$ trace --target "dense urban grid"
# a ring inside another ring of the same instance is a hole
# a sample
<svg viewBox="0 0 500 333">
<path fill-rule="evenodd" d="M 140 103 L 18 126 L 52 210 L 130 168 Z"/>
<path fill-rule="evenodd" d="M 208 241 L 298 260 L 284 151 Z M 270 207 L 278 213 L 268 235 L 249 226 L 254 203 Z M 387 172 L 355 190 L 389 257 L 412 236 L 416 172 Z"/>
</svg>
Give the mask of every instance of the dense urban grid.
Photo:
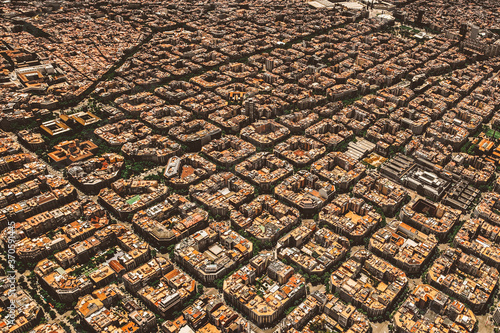
<svg viewBox="0 0 500 333">
<path fill-rule="evenodd" d="M 127 333 L 328 333 L 483 333 L 500 331 L 499 271 L 500 267 L 500 4 L 499 0 L 353 0 L 345 3 L 332 0 L 221 0 L 217 1 L 119 0 L 3 0 L 0 9 L 0 333 Z"/>
</svg>

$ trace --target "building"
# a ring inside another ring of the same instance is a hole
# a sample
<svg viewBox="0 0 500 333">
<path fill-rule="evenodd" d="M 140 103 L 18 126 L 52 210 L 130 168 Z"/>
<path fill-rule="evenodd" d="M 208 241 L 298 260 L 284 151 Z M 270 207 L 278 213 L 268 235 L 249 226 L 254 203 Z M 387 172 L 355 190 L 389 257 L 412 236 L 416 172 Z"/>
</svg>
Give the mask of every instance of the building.
<svg viewBox="0 0 500 333">
<path fill-rule="evenodd" d="M 410 225 L 427 234 L 432 233 L 440 240 L 445 239 L 448 234 L 461 217 L 461 211 L 456 209 L 451 208 L 440 203 L 435 203 L 426 199 L 414 199 L 403 207 L 400 212 L 400 217 L 402 221 Z"/>
<path fill-rule="evenodd" d="M 174 256 L 176 261 L 184 266 L 186 271 L 196 276 L 205 283 L 212 284 L 218 279 L 222 278 L 232 270 L 239 264 L 250 258 L 253 254 L 253 244 L 249 241 L 234 231 L 230 229 L 230 226 L 223 223 L 213 223 L 207 228 L 199 231 L 175 245 Z"/>
<path fill-rule="evenodd" d="M 360 244 L 382 220 L 382 216 L 376 212 L 373 206 L 369 205 L 361 198 L 351 198 L 346 194 L 341 194 L 319 212 L 319 219 L 320 223 L 325 223 L 337 233 L 346 237 L 355 244 Z"/>
<path fill-rule="evenodd" d="M 279 261 L 272 261 L 267 268 L 267 274 L 259 277 L 259 281 L 264 288 L 261 292 L 255 285 L 258 275 L 255 267 L 251 264 L 244 266 L 229 277 L 224 282 L 223 290 L 225 299 L 230 302 L 239 310 L 246 314 L 250 320 L 260 327 L 267 325 L 272 325 L 295 300 L 305 295 L 305 279 L 300 275 L 295 273 L 292 267 L 286 265 Z"/>
<path fill-rule="evenodd" d="M 432 265 L 428 270 L 427 277 L 431 285 L 469 305 L 474 313 L 480 313 L 486 310 L 487 305 L 496 287 L 498 280 L 498 270 L 485 264 L 482 260 L 472 255 L 465 254 L 459 249 L 448 248 L 442 254 Z"/>
<path fill-rule="evenodd" d="M 237 210 L 233 210 L 230 214 L 230 220 L 234 227 L 238 229 L 244 229 L 255 238 L 263 242 L 274 242 L 280 237 L 299 223 L 300 219 L 300 215 L 298 210 L 283 204 L 269 195 L 261 195 L 249 203 L 243 205 Z"/>
<path fill-rule="evenodd" d="M 92 157 L 99 147 L 90 140 L 88 140 L 81 142 L 77 139 L 74 140 L 61 142 L 54 147 L 55 151 L 48 153 L 48 155 L 52 162 L 57 165 L 62 166 L 68 165 L 75 162 L 79 162 Z"/>
<path fill-rule="evenodd" d="M 417 286 L 407 299 L 403 301 L 403 305 L 396 312 L 393 319 L 393 324 L 395 325 L 397 332 L 409 333 L 414 331 L 427 329 L 428 325 L 433 325 L 438 331 L 446 331 L 452 329 L 462 332 L 472 332 L 477 320 L 472 310 L 467 308 L 459 301 L 451 299 L 443 293 L 429 285 L 422 284 Z M 430 309 L 437 315 L 432 318 L 427 318 L 422 314 L 426 313 L 427 309 Z"/>
<path fill-rule="evenodd" d="M 334 185 L 328 181 L 321 180 L 317 175 L 305 170 L 300 170 L 295 174 L 287 178 L 280 184 L 276 186 L 274 191 L 275 195 L 293 207 L 297 208 L 300 212 L 306 216 L 311 216 L 316 213 L 330 201 L 336 192 L 336 189 Z"/>
</svg>

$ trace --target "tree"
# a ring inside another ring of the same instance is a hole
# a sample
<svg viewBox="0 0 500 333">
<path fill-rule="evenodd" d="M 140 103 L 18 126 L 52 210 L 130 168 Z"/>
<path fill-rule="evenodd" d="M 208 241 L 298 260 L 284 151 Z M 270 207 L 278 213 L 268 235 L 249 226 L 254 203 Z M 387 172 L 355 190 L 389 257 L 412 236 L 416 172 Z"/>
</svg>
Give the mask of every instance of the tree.
<svg viewBox="0 0 500 333">
<path fill-rule="evenodd" d="M 223 288 L 223 282 L 225 282 L 221 279 L 218 279 L 214 281 L 217 288 L 217 289 L 222 290 Z"/>
<path fill-rule="evenodd" d="M 386 225 L 386 217 L 383 211 L 379 206 L 378 208 L 377 206 L 376 211 L 381 217 L 381 227 L 385 227 Z"/>
<path fill-rule="evenodd" d="M 321 279 L 316 275 L 314 274 L 310 276 L 310 281 L 312 285 L 317 285 L 321 283 Z"/>
<path fill-rule="evenodd" d="M 322 331 L 324 327 L 324 320 L 322 319 L 318 320 L 316 320 L 311 323 L 309 327 L 310 327 L 311 330 L 315 332 Z"/>
<path fill-rule="evenodd" d="M 169 245 L 166 249 L 166 252 L 169 253 L 170 258 L 172 259 L 174 256 L 175 245 L 173 244 Z"/>
<path fill-rule="evenodd" d="M 62 303 L 58 302 L 56 302 L 55 307 L 58 312 L 61 313 L 65 310 L 66 306 Z"/>
<path fill-rule="evenodd" d="M 49 313 L 49 317 L 50 315 L 51 319 L 55 319 L 57 315 L 56 314 L 53 310 L 50 310 Z"/>
</svg>

